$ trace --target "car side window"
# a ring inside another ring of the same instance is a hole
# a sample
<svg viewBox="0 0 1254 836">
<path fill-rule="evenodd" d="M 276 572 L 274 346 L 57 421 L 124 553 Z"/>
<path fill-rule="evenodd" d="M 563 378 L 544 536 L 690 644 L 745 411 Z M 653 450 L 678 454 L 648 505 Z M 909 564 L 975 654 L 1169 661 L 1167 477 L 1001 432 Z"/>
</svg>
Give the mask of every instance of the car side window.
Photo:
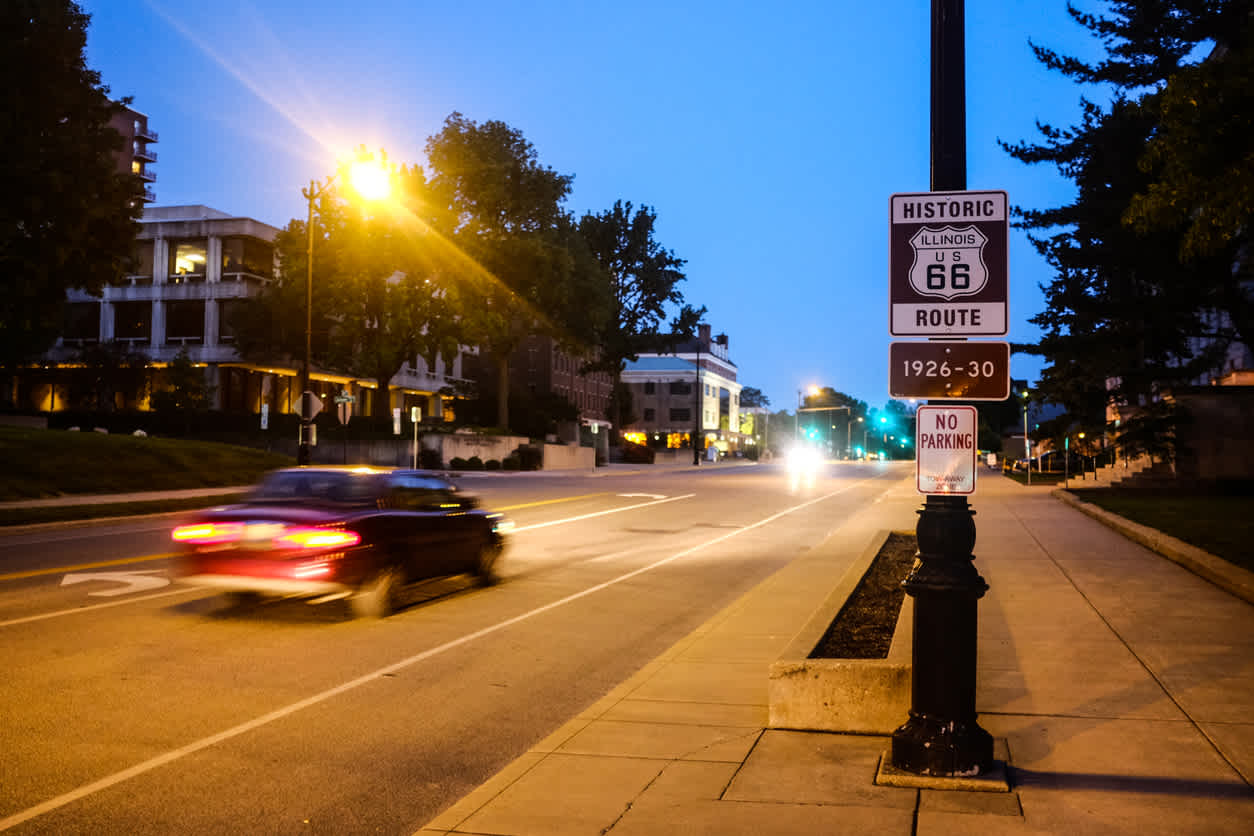
<svg viewBox="0 0 1254 836">
<path fill-rule="evenodd" d="M 401 474 L 394 477 L 388 493 L 388 507 L 414 511 L 437 510 L 442 506 L 446 507 L 456 501 L 447 484 L 437 479 L 411 474 Z"/>
</svg>

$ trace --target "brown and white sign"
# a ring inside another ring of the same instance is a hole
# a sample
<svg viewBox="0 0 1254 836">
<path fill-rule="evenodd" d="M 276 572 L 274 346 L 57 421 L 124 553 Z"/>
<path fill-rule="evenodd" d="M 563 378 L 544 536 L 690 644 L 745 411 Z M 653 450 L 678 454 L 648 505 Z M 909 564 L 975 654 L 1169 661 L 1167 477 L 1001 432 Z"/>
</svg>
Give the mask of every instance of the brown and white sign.
<svg viewBox="0 0 1254 836">
<path fill-rule="evenodd" d="M 890 197 L 890 334 L 894 336 L 937 337 L 1002 336 L 1008 334 L 1008 199 L 1005 191 L 898 193 Z"/>
</svg>

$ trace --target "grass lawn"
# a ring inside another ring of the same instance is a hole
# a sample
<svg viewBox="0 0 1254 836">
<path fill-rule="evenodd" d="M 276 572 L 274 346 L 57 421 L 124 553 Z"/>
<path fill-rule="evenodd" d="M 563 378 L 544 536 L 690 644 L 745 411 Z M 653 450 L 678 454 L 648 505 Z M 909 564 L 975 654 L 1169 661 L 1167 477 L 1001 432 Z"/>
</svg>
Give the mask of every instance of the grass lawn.
<svg viewBox="0 0 1254 836">
<path fill-rule="evenodd" d="M 1079 498 L 1125 518 L 1154 528 L 1229 561 L 1247 570 L 1254 571 L 1254 495 L 1212 495 L 1149 493 L 1111 489 L 1077 490 L 1072 482 L 1072 492 Z"/>
<path fill-rule="evenodd" d="M 43 498 L 69 494 L 92 494 L 252 485 L 265 471 L 294 464 L 290 457 L 262 450 L 217 443 L 57 430 L 45 430 L 0 426 L 0 460 L 6 465 L 0 472 L 0 501 Z"/>
<path fill-rule="evenodd" d="M 1041 472 L 1033 471 L 1031 475 L 1031 486 L 1050 485 L 1062 485 L 1064 481 L 1064 473 Z M 1027 474 L 1021 471 L 1013 471 L 1005 470 L 1001 473 L 1008 478 L 1025 485 L 1029 483 Z M 1073 476 L 1073 482 L 1079 478 Z"/>
</svg>

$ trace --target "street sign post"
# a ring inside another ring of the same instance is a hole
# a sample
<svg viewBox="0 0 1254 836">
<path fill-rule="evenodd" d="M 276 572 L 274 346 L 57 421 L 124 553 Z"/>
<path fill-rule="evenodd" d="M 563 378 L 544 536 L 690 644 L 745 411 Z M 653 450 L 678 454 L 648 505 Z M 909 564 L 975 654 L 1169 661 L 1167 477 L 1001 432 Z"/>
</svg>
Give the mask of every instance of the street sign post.
<svg viewBox="0 0 1254 836">
<path fill-rule="evenodd" d="M 924 494 L 955 495 L 969 495 L 975 492 L 978 417 L 976 408 L 971 406 L 936 406 L 926 405 L 918 408 L 916 415 L 916 471 L 918 492 Z"/>
<path fill-rule="evenodd" d="M 1005 336 L 1008 332 L 1008 203 L 1006 191 L 955 191 L 893 194 L 890 199 L 890 335 L 895 336 L 938 337 Z"/>
<path fill-rule="evenodd" d="M 941 342 L 891 342 L 890 348 L 889 389 L 892 398 L 943 399 L 1002 401 L 1010 396 L 1010 348 L 1007 342 L 977 341 L 945 341 Z"/>
</svg>

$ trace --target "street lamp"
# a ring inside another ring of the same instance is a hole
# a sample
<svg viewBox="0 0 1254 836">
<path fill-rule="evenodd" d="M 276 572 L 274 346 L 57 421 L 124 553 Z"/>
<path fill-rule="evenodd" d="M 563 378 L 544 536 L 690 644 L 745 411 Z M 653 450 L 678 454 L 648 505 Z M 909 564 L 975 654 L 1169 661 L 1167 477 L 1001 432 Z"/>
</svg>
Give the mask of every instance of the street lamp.
<svg viewBox="0 0 1254 836">
<path fill-rule="evenodd" d="M 302 190 L 302 195 L 307 201 L 308 208 L 307 225 L 307 251 L 305 349 L 302 367 L 300 409 L 301 421 L 297 463 L 302 466 L 311 464 L 311 428 L 313 416 L 313 394 L 310 387 L 311 345 L 312 341 L 313 225 L 316 201 L 321 200 L 337 179 L 337 173 L 331 175 L 322 183 L 312 179 L 308 188 Z M 390 189 L 390 177 L 384 162 L 375 161 L 372 157 L 360 155 L 348 167 L 349 181 L 358 194 L 368 200 L 379 200 L 386 197 Z"/>
<path fill-rule="evenodd" d="M 1028 434 L 1028 401 L 1029 393 L 1027 389 L 1022 392 L 1023 406 L 1023 422 L 1025 453 L 1025 460 L 1027 479 L 1027 484 L 1031 486 L 1031 463 L 1030 442 Z"/>
</svg>

